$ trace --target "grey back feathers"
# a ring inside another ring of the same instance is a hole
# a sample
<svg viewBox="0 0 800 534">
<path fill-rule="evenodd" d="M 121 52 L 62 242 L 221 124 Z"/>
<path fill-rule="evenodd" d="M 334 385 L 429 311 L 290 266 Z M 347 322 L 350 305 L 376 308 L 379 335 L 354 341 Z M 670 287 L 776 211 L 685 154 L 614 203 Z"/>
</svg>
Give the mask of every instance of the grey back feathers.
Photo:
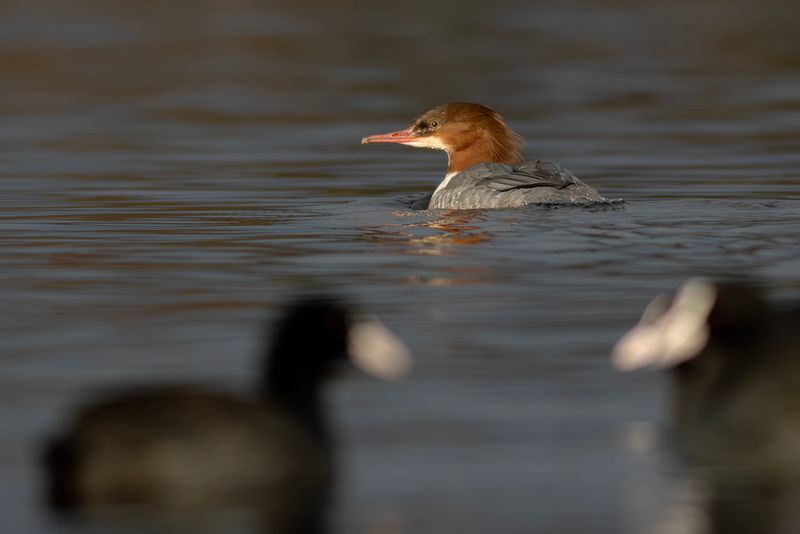
<svg viewBox="0 0 800 534">
<path fill-rule="evenodd" d="M 610 201 L 555 162 L 541 161 L 535 161 L 513 165 L 498 163 L 482 163 L 475 165 L 452 177 L 447 185 L 434 194 L 429 205 L 430 209 L 458 209 L 513 208 L 530 204 L 571 205 L 586 206 L 596 204 L 611 204 L 619 201 Z"/>
<path fill-rule="evenodd" d="M 478 183 L 496 191 L 508 191 L 514 189 L 541 187 L 548 187 L 560 190 L 572 185 L 578 185 L 578 179 L 564 168 L 555 163 L 546 161 L 527 162 L 517 166 L 503 165 L 505 173 L 500 172 L 500 169 L 487 169 L 490 174 Z"/>
</svg>

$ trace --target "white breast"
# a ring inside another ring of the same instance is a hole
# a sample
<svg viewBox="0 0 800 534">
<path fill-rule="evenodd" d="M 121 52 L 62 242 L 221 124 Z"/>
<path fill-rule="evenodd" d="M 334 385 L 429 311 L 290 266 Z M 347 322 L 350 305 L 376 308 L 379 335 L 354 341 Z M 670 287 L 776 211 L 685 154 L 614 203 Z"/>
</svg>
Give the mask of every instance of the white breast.
<svg viewBox="0 0 800 534">
<path fill-rule="evenodd" d="M 459 173 L 455 172 L 451 172 L 446 174 L 443 180 L 438 186 L 434 192 L 433 194 L 434 196 L 443 190 L 448 184 L 453 177 L 454 176 Z"/>
</svg>

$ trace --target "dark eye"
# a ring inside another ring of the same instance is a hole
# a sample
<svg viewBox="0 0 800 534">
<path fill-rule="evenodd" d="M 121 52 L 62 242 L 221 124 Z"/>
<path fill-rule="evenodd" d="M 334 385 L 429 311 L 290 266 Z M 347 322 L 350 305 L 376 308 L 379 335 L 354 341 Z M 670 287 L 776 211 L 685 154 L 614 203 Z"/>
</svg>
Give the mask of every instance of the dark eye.
<svg viewBox="0 0 800 534">
<path fill-rule="evenodd" d="M 434 120 L 432 120 L 431 122 L 430 120 L 429 127 L 432 128 L 437 128 L 439 125 L 438 121 Z"/>
</svg>

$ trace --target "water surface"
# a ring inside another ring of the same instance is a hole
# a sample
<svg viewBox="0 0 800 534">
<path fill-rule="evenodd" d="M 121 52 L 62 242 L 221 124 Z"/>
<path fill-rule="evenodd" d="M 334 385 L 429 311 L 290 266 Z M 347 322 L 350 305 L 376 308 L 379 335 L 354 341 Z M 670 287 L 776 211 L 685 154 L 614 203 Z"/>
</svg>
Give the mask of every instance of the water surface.
<svg viewBox="0 0 800 534">
<path fill-rule="evenodd" d="M 795 2 L 654 3 L 606 1 L 460 3 L 458 9 L 382 1 L 348 7 L 284 2 L 65 3 L 42 1 L 0 6 L 0 180 L 1 422 L 3 520 L 11 531 L 50 534 L 64 531 L 41 508 L 37 464 L 38 444 L 93 387 L 160 380 L 197 381 L 243 390 L 250 386 L 265 323 L 294 290 L 324 285 L 374 309 L 411 346 L 419 363 L 411 380 L 389 385 L 351 378 L 331 390 L 345 461 L 337 522 L 340 532 L 393 533 L 578 532 L 655 533 L 704 531 L 691 488 L 674 467 L 660 434 L 666 405 L 663 377 L 653 374 L 618 375 L 608 365 L 609 346 L 633 323 L 648 299 L 697 274 L 741 273 L 762 278 L 778 299 L 796 297 L 800 284 L 800 53 L 791 23 L 800 16 Z M 429 212 L 409 209 L 412 200 L 432 191 L 445 171 L 444 155 L 394 146 L 359 146 L 361 136 L 404 127 L 419 111 L 449 100 L 473 100 L 494 106 L 528 139 L 527 156 L 559 161 L 607 196 L 627 199 L 623 208 Z"/>
</svg>

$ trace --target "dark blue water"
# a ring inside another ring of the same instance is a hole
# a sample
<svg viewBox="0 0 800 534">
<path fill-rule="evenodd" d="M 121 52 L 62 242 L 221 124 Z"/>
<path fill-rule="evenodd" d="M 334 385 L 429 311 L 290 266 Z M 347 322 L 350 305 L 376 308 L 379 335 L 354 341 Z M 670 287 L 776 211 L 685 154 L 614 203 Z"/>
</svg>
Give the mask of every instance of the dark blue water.
<svg viewBox="0 0 800 534">
<path fill-rule="evenodd" d="M 457 8 L 390 2 L 340 5 L 238 2 L 220 3 L 14 2 L 0 8 L 0 303 L 0 407 L 0 502 L 9 532 L 61 533 L 38 501 L 37 445 L 93 387 L 159 380 L 198 381 L 245 390 L 250 384 L 266 321 L 294 291 L 321 285 L 338 291 L 375 310 L 413 349 L 418 365 L 409 381 L 388 385 L 355 378 L 337 384 L 331 392 L 345 456 L 337 522 L 342 532 L 394 533 L 579 532 L 679 533 L 704 531 L 692 488 L 672 464 L 660 434 L 666 406 L 663 378 L 654 374 L 619 375 L 608 365 L 608 350 L 652 297 L 697 274 L 744 273 L 761 278 L 777 299 L 796 297 L 800 284 L 800 55 L 792 23 L 800 14 L 794 2 L 643 3 L 589 1 L 462 3 Z M 361 136 L 404 127 L 419 111 L 449 100 L 473 100 L 493 106 L 528 140 L 527 157 L 558 160 L 606 196 L 626 198 L 622 208 L 432 212 L 409 209 L 412 200 L 433 190 L 444 173 L 445 155 L 394 146 L 360 146 Z"/>
</svg>

